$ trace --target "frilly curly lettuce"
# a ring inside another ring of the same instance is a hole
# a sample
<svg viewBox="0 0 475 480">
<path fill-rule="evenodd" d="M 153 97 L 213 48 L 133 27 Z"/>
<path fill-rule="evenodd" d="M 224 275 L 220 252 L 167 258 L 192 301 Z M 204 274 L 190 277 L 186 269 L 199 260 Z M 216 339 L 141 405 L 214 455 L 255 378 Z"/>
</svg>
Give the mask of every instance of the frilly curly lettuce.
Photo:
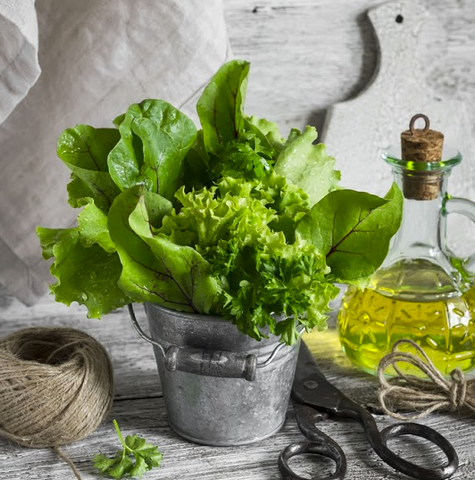
<svg viewBox="0 0 475 480">
<path fill-rule="evenodd" d="M 219 292 L 211 313 L 219 313 L 234 322 L 241 331 L 257 339 L 261 338 L 267 329 L 278 335 L 287 343 L 293 343 L 298 335 L 294 318 L 301 318 L 301 322 L 307 329 L 324 327 L 328 301 L 337 293 L 337 289 L 324 278 L 330 271 L 326 264 L 325 257 L 316 247 L 302 239 L 289 243 L 283 231 L 271 227 L 281 224 L 282 217 L 294 223 L 293 230 L 298 222 L 289 216 L 289 212 L 297 211 L 302 217 L 308 210 L 305 206 L 305 194 L 297 189 L 288 187 L 284 178 L 274 174 L 268 177 L 265 184 L 259 180 L 250 181 L 226 177 L 214 187 L 186 193 L 183 187 L 175 194 L 182 206 L 179 212 L 165 217 L 161 228 L 156 231 L 156 237 L 164 236 L 174 244 L 185 245 L 196 250 L 211 267 L 212 276 L 218 280 Z M 283 320 L 276 318 L 276 312 L 282 316 Z"/>
</svg>

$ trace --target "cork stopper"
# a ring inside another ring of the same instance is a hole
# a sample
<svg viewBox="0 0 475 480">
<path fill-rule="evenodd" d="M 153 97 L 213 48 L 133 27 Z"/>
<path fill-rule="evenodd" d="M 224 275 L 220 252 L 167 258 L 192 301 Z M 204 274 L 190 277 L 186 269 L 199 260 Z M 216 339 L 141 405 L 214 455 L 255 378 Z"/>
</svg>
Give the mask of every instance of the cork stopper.
<svg viewBox="0 0 475 480">
<path fill-rule="evenodd" d="M 442 155 L 444 135 L 441 132 L 430 130 L 430 122 L 428 116 L 421 114 L 415 114 L 410 121 L 409 129 L 401 133 L 401 151 L 403 160 L 418 162 L 440 162 L 442 159 Z M 404 176 L 403 185 L 404 196 L 409 199 L 422 200 L 432 200 L 438 197 L 441 186 L 441 178 L 439 173 L 428 171 L 416 171 Z M 424 119 L 425 125 L 423 129 L 415 129 L 415 122 L 419 119 Z"/>
</svg>

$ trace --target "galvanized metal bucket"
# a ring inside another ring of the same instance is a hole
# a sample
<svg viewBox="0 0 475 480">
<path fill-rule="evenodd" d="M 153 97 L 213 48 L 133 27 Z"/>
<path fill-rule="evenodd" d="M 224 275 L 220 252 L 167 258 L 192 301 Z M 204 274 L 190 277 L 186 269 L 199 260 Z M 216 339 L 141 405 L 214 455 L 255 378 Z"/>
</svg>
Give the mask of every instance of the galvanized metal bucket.
<svg viewBox="0 0 475 480">
<path fill-rule="evenodd" d="M 184 313 L 145 303 L 144 307 L 149 321 L 151 337 L 142 330 L 136 319 L 131 304 L 129 309 L 134 325 L 143 338 L 153 344 L 170 425 L 182 437 L 201 444 L 220 446 L 243 445 L 261 440 L 275 434 L 284 423 L 297 360 L 299 343 L 291 347 L 281 344 L 276 336 L 257 341 L 238 331 L 232 323 L 215 316 Z"/>
</svg>

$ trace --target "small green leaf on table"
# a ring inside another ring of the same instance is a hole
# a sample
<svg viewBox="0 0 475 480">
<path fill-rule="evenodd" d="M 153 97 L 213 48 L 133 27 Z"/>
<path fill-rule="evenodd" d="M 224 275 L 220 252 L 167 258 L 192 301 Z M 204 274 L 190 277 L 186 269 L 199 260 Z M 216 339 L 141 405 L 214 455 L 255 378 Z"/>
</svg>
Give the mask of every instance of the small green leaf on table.
<svg viewBox="0 0 475 480">
<path fill-rule="evenodd" d="M 158 449 L 158 447 L 146 442 L 144 438 L 134 435 L 127 436 L 124 440 L 117 421 L 113 419 L 113 423 L 123 448 L 116 453 L 114 457 L 110 458 L 103 454 L 96 454 L 93 458 L 93 463 L 100 473 L 115 479 L 142 477 L 144 473 L 151 470 L 155 467 L 159 467 L 162 459 L 162 455 Z"/>
</svg>

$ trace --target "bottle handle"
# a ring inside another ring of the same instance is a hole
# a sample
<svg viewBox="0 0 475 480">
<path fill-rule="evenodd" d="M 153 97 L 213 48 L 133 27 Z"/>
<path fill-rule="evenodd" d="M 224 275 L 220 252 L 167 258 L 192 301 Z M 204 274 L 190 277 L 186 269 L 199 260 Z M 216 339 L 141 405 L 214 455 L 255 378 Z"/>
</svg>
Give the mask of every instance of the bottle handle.
<svg viewBox="0 0 475 480">
<path fill-rule="evenodd" d="M 446 215 L 454 213 L 463 215 L 475 223 L 475 202 L 464 198 L 456 197 L 452 197 L 448 196 L 445 200 L 444 205 L 444 214 Z M 462 265 L 464 269 L 470 274 L 475 274 L 475 253 L 470 256 L 464 259 Z"/>
</svg>

